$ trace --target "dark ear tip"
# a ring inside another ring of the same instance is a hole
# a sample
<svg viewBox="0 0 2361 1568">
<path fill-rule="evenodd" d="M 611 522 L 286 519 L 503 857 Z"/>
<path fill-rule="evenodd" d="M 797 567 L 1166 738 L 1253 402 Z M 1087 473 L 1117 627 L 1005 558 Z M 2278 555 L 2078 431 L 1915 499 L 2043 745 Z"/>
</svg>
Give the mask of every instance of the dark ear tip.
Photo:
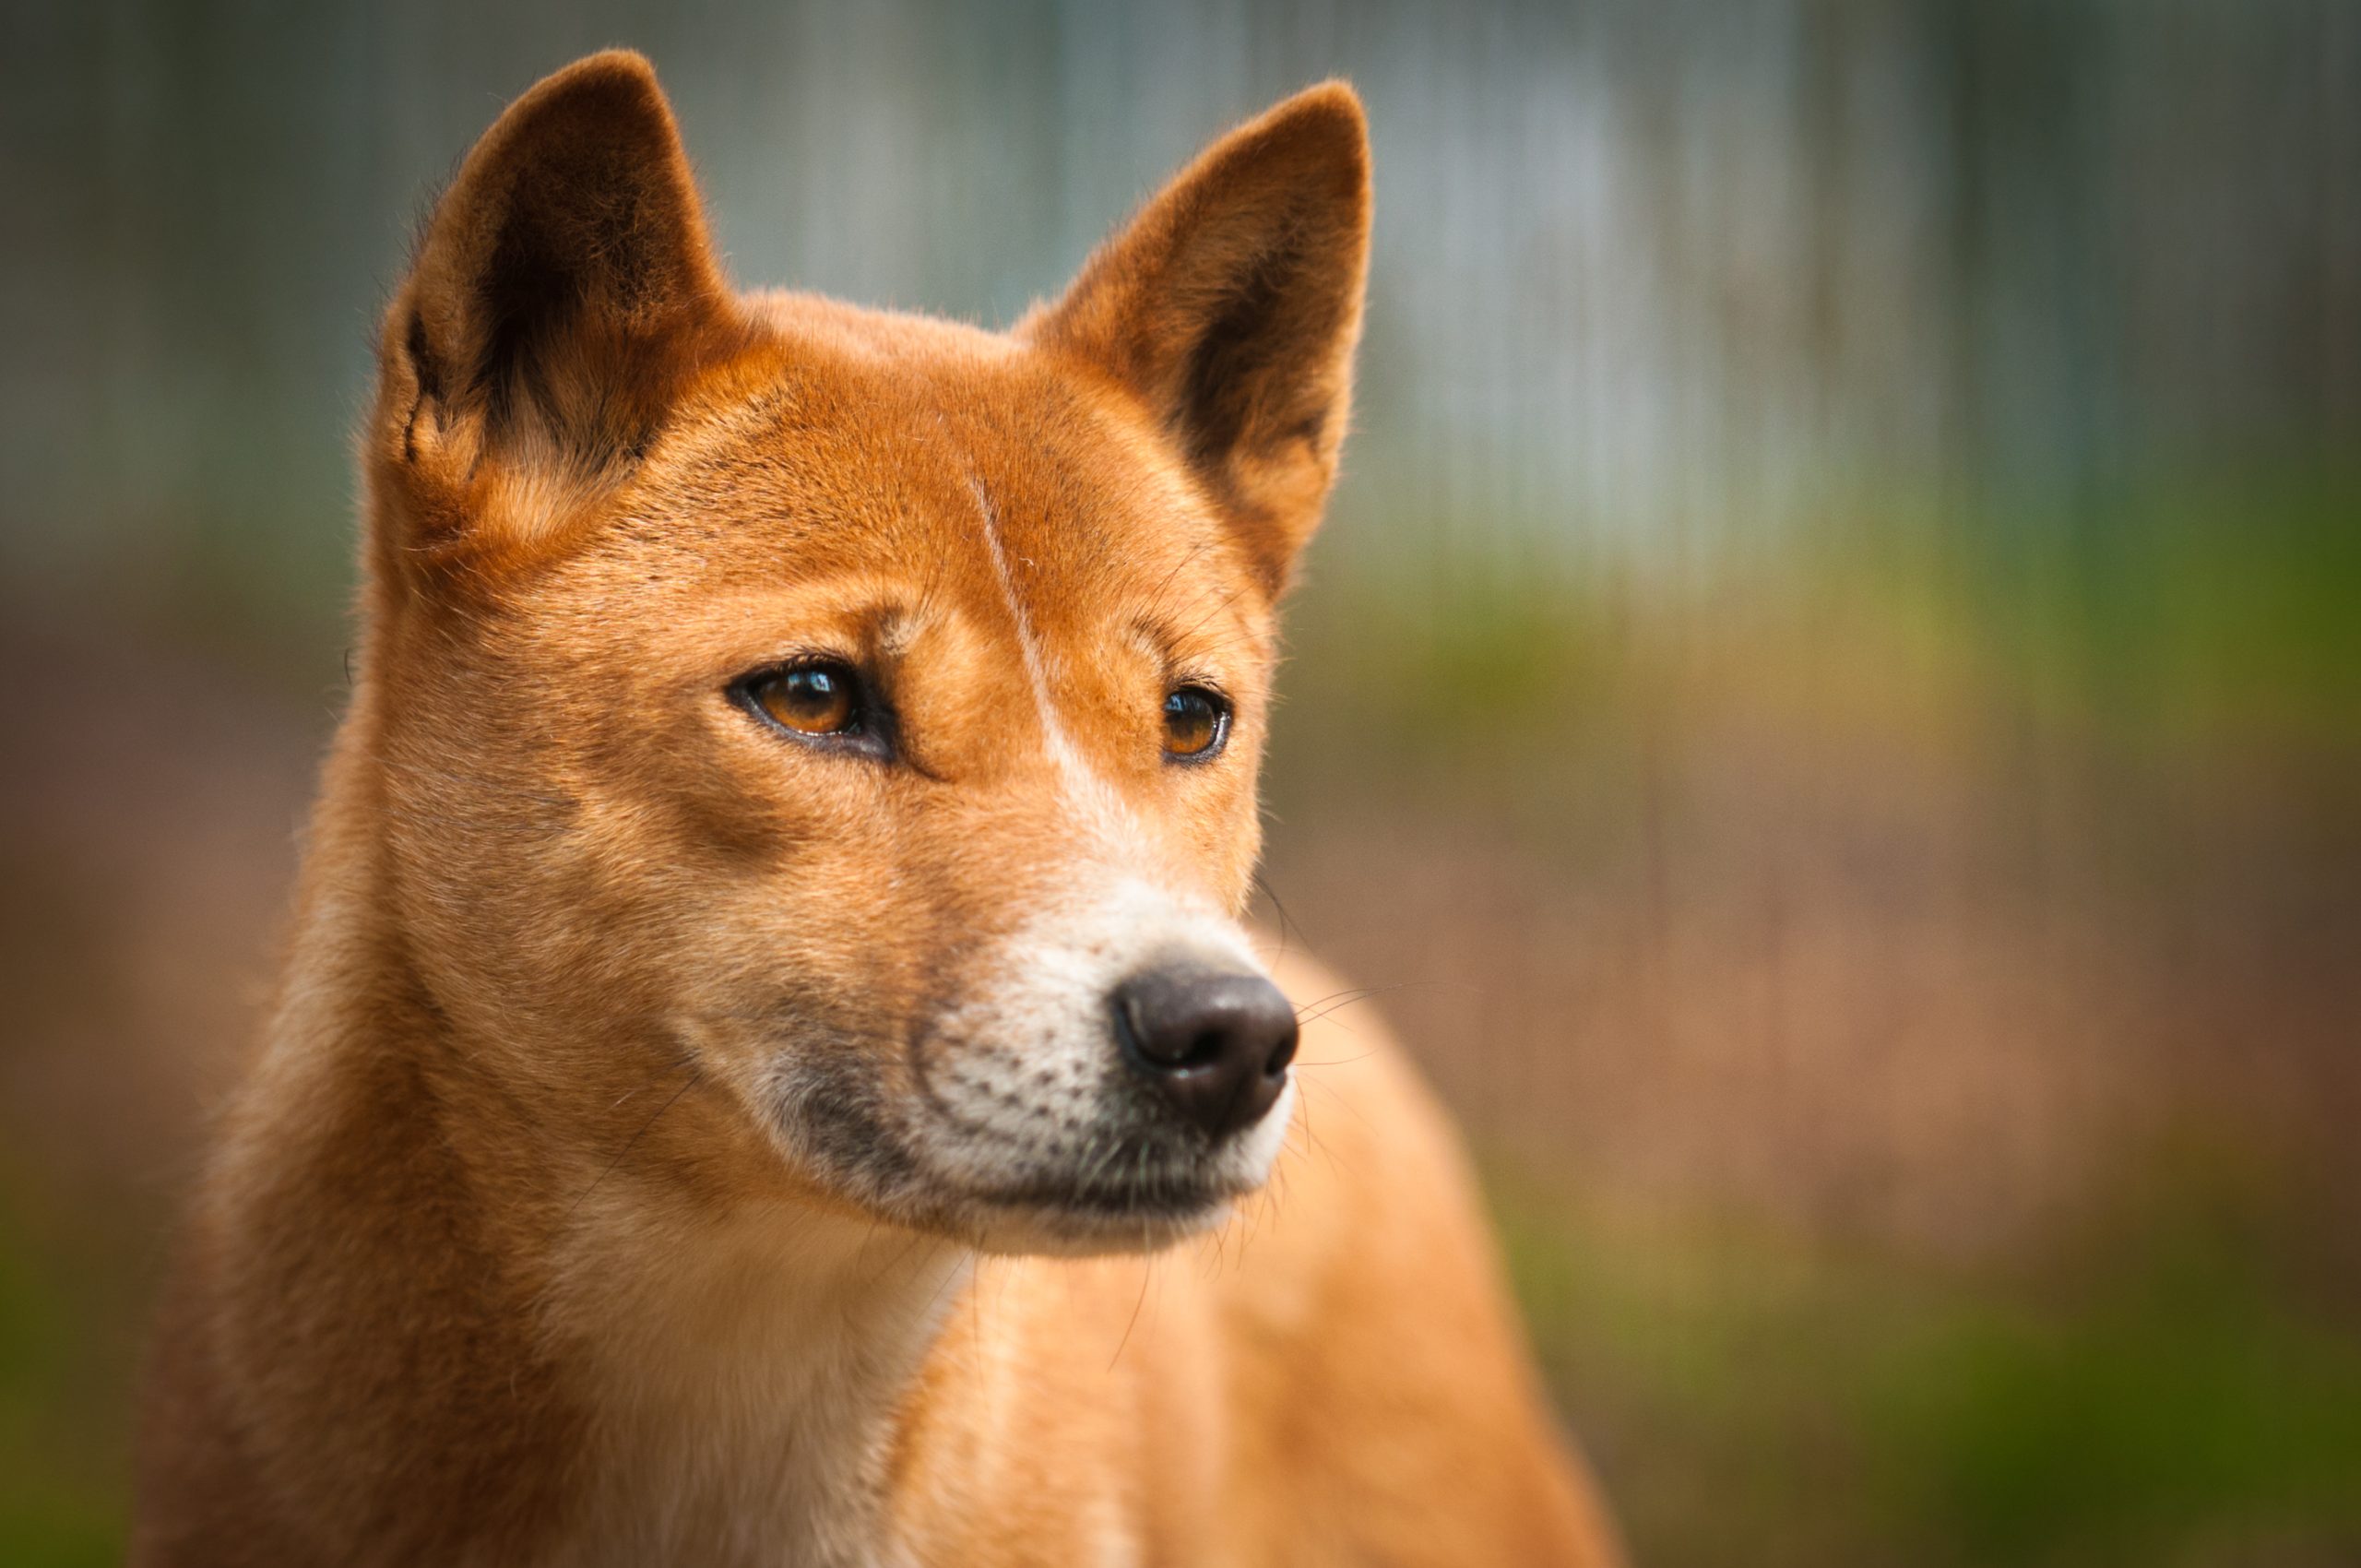
<svg viewBox="0 0 2361 1568">
<path fill-rule="evenodd" d="M 545 77 L 523 96 L 527 101 L 599 88 L 651 90 L 657 89 L 656 73 L 651 61 L 636 51 L 617 48 L 601 51 L 577 60 Z"/>
<path fill-rule="evenodd" d="M 1365 164 L 1368 160 L 1367 113 L 1357 91 L 1343 78 L 1332 78 L 1305 89 L 1275 105 L 1247 127 L 1247 134 L 1294 144 L 1314 144 Z"/>
<path fill-rule="evenodd" d="M 645 170 L 672 164 L 675 175 L 686 179 L 686 165 L 668 101 L 647 58 L 629 50 L 611 50 L 585 57 L 544 77 L 513 101 L 470 149 L 427 225 L 414 269 L 418 279 L 445 283 L 469 275 L 489 262 L 487 232 L 523 191 L 562 202 L 565 188 L 586 176 L 635 167 L 633 160 L 604 158 L 611 150 L 623 149 L 636 155 L 635 167 Z"/>
<path fill-rule="evenodd" d="M 1271 114 L 1330 122 L 1358 134 L 1366 135 L 1366 112 L 1361 99 L 1348 80 L 1341 77 L 1332 77 L 1306 88 L 1274 107 Z"/>
<path fill-rule="evenodd" d="M 542 78 L 516 101 L 502 118 L 510 128 L 536 124 L 551 117 L 573 114 L 629 115 L 670 124 L 670 109 L 651 63 L 637 52 L 617 48 L 588 55 Z"/>
<path fill-rule="evenodd" d="M 1257 171 L 1252 179 L 1277 178 L 1299 191 L 1316 190 L 1366 210 L 1371 172 L 1366 115 L 1358 94 L 1343 79 L 1330 79 L 1301 90 L 1234 130 L 1206 152 L 1199 167 L 1207 170 Z"/>
</svg>

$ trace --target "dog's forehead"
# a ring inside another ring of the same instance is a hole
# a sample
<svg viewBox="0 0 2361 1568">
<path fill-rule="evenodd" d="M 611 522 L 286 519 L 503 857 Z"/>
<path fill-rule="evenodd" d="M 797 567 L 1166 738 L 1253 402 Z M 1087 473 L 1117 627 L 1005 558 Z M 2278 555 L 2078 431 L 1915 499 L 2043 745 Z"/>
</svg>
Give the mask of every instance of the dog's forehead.
<svg viewBox="0 0 2361 1568">
<path fill-rule="evenodd" d="M 1185 607 L 1242 573 L 1217 517 L 1135 408 L 1015 339 L 942 322 L 846 312 L 822 318 L 822 330 L 783 330 L 752 375 L 742 369 L 696 400 L 656 457 L 632 504 L 641 521 L 633 547 L 670 549 L 694 562 L 699 575 L 750 586 L 829 573 L 897 576 L 932 591 L 1020 592 L 1038 612 L 1146 599 Z"/>
</svg>

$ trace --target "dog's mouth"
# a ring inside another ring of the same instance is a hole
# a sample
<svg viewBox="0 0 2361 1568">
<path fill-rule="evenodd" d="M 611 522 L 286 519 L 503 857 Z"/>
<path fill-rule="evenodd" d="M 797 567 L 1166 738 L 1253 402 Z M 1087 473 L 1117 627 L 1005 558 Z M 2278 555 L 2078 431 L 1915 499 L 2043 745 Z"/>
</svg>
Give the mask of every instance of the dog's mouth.
<svg viewBox="0 0 2361 1568">
<path fill-rule="evenodd" d="M 969 1193 L 965 1198 L 959 1229 L 988 1252 L 1076 1253 L 1151 1251 L 1217 1227 L 1252 1188 L 1203 1174 L 1173 1175 L 1137 1180 L 1081 1182 L 1045 1181 Z"/>
<path fill-rule="evenodd" d="M 1191 1146 L 1162 1126 L 1109 1130 L 1079 1158 L 1011 1158 L 1013 1151 L 967 1129 L 955 1131 L 938 1125 L 899 1139 L 867 1173 L 886 1179 L 866 1183 L 876 1209 L 905 1223 L 967 1241 L 987 1253 L 1074 1254 L 1155 1251 L 1225 1224 L 1239 1202 L 1261 1191 L 1284 1139 L 1292 1106 L 1292 1092 L 1265 1125 L 1245 1138 L 1211 1147 Z"/>
<path fill-rule="evenodd" d="M 1295 1103 L 1291 1084 L 1261 1123 L 1211 1146 L 1163 1125 L 1136 1126 L 1126 1134 L 1106 1134 L 1107 1141 L 1080 1158 L 979 1170 L 973 1148 L 941 1150 L 943 1187 L 956 1193 L 969 1229 L 982 1232 L 988 1251 L 1147 1251 L 1220 1226 L 1240 1202 L 1262 1191 L 1287 1136 Z"/>
<path fill-rule="evenodd" d="M 1214 1169 L 1168 1169 L 1146 1174 L 1089 1178 L 1047 1176 L 970 1192 L 972 1201 L 995 1209 L 1066 1217 L 1083 1222 L 1186 1224 L 1207 1217 L 1253 1190 L 1254 1183 L 1239 1182 Z"/>
</svg>

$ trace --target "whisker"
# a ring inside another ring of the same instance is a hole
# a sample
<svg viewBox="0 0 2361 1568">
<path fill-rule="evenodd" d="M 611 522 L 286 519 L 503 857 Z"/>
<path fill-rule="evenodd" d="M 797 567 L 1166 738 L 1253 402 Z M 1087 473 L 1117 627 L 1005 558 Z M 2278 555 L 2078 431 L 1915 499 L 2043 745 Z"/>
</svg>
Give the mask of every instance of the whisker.
<svg viewBox="0 0 2361 1568">
<path fill-rule="evenodd" d="M 566 1211 L 565 1218 L 569 1223 L 581 1206 L 623 1162 L 659 1118 L 694 1087 L 702 1081 L 702 1067 L 692 1067 L 688 1077 L 644 1123 L 594 1181 Z"/>
<path fill-rule="evenodd" d="M 1307 1024 L 1326 1016 L 1330 1013 L 1394 992 L 1414 989 L 1461 988 L 1480 996 L 1481 989 L 1465 981 L 1431 980 L 1401 981 L 1387 985 L 1358 988 L 1334 993 L 1301 1005 L 1297 1010 L 1299 1024 Z"/>
<path fill-rule="evenodd" d="M 1301 935 L 1301 928 L 1291 920 L 1287 910 L 1268 881 L 1259 870 L 1251 873 L 1252 883 L 1271 905 L 1279 919 L 1282 957 L 1288 952 L 1291 936 Z"/>
<path fill-rule="evenodd" d="M 1333 1085 L 1314 1077 L 1306 1077 L 1302 1081 L 1308 1095 L 1310 1090 L 1317 1088 L 1333 1096 L 1337 1105 L 1373 1133 L 1374 1125 Z M 1307 1117 L 1307 1131 L 1311 1099 L 1307 1098 L 1305 1103 Z"/>
<path fill-rule="evenodd" d="M 1153 1276 L 1156 1260 L 1152 1254 L 1144 1258 L 1140 1293 L 1125 1329 L 1108 1365 L 1107 1372 L 1111 1372 L 1118 1362 L 1139 1320 Z M 1143 1253 L 1147 1237 L 1144 1229 L 1143 1237 Z"/>
</svg>

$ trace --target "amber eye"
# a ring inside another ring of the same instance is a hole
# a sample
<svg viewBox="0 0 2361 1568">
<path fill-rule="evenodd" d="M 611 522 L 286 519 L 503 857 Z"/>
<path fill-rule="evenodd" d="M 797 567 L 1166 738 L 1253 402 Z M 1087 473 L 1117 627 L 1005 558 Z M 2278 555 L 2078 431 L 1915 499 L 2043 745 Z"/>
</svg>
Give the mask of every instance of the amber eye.
<svg viewBox="0 0 2361 1568">
<path fill-rule="evenodd" d="M 1230 714 L 1229 705 L 1219 695 L 1199 686 L 1181 686 L 1169 694 L 1163 704 L 1164 750 L 1169 758 L 1192 761 L 1204 760 L 1218 753 L 1226 740 Z"/>
<path fill-rule="evenodd" d="M 742 684 L 744 700 L 768 719 L 785 729 L 809 737 L 860 733 L 864 715 L 859 676 L 848 666 L 832 660 L 800 664 L 753 677 Z"/>
</svg>

